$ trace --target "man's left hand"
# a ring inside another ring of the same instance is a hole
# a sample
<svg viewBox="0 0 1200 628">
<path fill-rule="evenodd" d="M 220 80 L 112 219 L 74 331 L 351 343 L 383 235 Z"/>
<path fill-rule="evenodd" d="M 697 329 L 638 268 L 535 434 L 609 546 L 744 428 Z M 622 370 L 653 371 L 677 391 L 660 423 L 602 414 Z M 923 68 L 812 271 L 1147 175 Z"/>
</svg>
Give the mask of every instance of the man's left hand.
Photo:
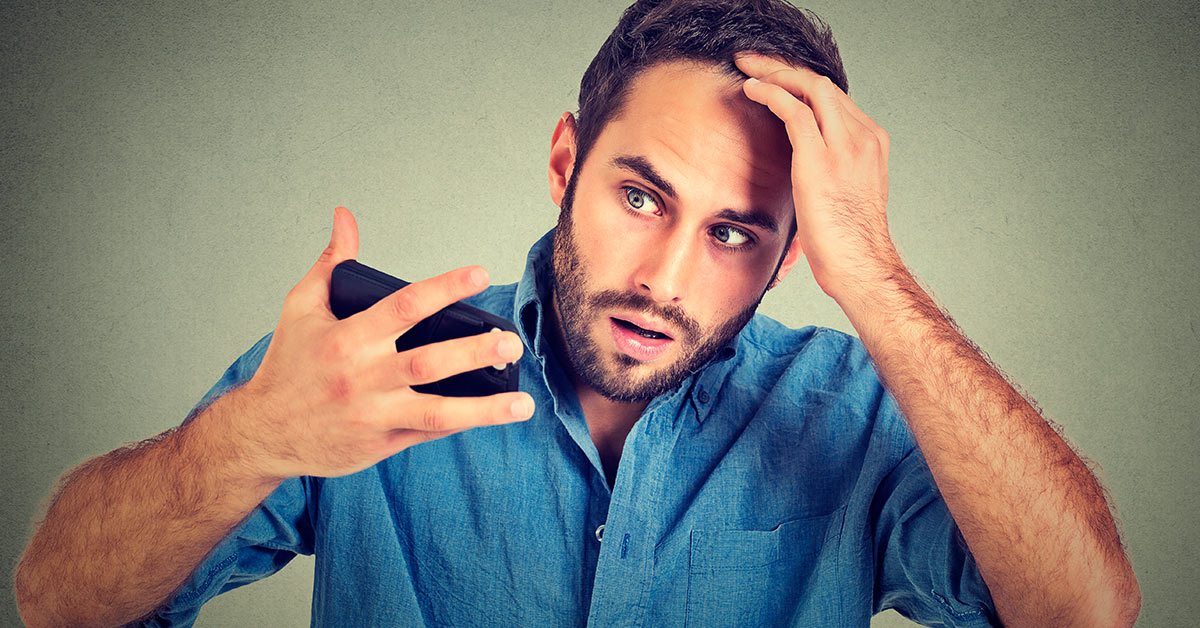
<svg viewBox="0 0 1200 628">
<path fill-rule="evenodd" d="M 839 299 L 845 290 L 882 278 L 901 261 L 890 237 L 887 220 L 889 134 L 870 118 L 830 79 L 803 66 L 793 66 L 769 56 L 746 52 L 735 55 L 736 66 L 751 77 L 742 85 L 746 97 L 767 107 L 784 123 L 792 148 L 791 178 L 797 223 L 797 239 L 819 286 L 830 296 Z"/>
</svg>

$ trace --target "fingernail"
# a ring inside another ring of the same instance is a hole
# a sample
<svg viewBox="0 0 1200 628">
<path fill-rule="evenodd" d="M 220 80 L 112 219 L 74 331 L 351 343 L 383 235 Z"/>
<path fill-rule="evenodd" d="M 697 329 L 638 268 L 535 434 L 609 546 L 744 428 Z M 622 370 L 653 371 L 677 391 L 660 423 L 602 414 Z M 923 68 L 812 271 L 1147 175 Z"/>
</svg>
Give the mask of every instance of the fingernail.
<svg viewBox="0 0 1200 628">
<path fill-rule="evenodd" d="M 534 406 L 531 399 L 527 398 L 515 401 L 511 405 L 511 412 L 514 417 L 521 418 L 527 418 L 533 415 Z"/>
<path fill-rule="evenodd" d="M 760 83 L 761 81 L 753 77 L 749 77 L 751 78 L 746 79 L 745 83 L 748 85 L 756 85 Z"/>
<path fill-rule="evenodd" d="M 499 342 L 499 353 L 502 358 L 516 358 L 520 352 L 521 348 L 521 344 L 519 340 L 510 336 L 508 336 Z"/>
<path fill-rule="evenodd" d="M 473 286 L 482 286 L 487 285 L 488 277 L 487 273 L 484 269 L 476 267 L 470 273 L 470 279 Z"/>
</svg>

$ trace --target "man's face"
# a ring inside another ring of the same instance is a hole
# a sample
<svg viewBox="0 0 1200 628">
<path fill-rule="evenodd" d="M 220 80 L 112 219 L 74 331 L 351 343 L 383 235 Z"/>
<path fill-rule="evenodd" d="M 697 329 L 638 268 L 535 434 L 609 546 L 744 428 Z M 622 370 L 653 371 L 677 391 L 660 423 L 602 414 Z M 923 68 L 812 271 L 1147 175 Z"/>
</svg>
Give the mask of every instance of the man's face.
<svg viewBox="0 0 1200 628">
<path fill-rule="evenodd" d="M 672 389 L 737 334 L 753 315 L 785 248 L 785 238 L 794 213 L 790 182 L 791 149 L 782 122 L 743 95 L 739 85 L 709 66 L 674 61 L 652 67 L 638 74 L 627 98 L 624 114 L 606 124 L 578 172 L 570 172 L 562 198 L 553 251 L 554 307 L 566 354 L 577 377 L 600 394 L 613 401 L 644 401 Z M 791 253 L 780 270 L 780 278 L 797 260 Z M 648 339 L 634 325 L 659 331 Z"/>
</svg>

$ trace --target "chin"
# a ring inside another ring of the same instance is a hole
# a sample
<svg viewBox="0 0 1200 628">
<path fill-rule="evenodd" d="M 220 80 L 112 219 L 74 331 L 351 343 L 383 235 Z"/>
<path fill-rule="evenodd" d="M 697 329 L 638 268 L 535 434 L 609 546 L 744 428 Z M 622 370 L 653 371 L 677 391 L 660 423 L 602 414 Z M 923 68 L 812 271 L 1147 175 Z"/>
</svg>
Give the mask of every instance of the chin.
<svg viewBox="0 0 1200 628">
<path fill-rule="evenodd" d="M 600 334 L 594 334 L 590 340 L 593 347 L 602 347 L 597 362 L 593 364 L 581 364 L 577 370 L 590 387 L 598 394 L 610 401 L 630 403 L 647 401 L 673 388 L 677 383 L 679 376 L 677 367 L 681 360 L 678 354 L 679 347 L 673 346 L 653 360 L 639 360 L 624 353 L 613 341 L 611 331 L 605 329 Z"/>
</svg>

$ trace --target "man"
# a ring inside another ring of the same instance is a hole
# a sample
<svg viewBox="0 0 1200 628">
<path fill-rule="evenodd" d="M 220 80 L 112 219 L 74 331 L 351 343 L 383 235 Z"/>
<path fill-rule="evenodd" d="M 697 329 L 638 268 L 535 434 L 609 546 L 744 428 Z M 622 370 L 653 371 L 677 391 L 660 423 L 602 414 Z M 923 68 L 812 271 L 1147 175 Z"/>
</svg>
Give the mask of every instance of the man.
<svg viewBox="0 0 1200 628">
<path fill-rule="evenodd" d="M 886 222 L 888 136 L 850 100 L 834 40 L 819 21 L 779 2 L 642 2 L 630 7 L 582 79 L 579 119 L 564 113 L 552 137 L 548 175 L 559 224 L 532 247 L 520 283 L 488 288 L 481 268 L 469 267 L 414 284 L 344 322 L 327 310 L 332 266 L 357 255 L 358 233 L 350 212 L 336 208 L 330 246 L 285 300 L 279 325 L 236 361 L 177 430 L 87 463 L 69 475 L 22 560 L 16 584 L 21 613 L 30 625 L 141 622 L 153 625 L 190 623 L 207 598 L 276 572 L 297 553 L 316 554 L 313 623 L 357 625 L 735 624 L 862 625 L 885 607 L 931 625 L 1130 625 L 1141 600 L 1099 483 L 1056 432 L 959 333 L 907 271 L 891 241 Z M 802 256 L 821 289 L 842 307 L 862 339 L 812 325 L 795 331 L 754 312 L 766 291 L 789 275 Z M 459 299 L 514 320 L 520 332 L 483 335 L 396 353 L 392 340 L 425 316 Z M 409 387 L 501 361 L 520 361 L 522 391 L 472 400 L 420 395 Z"/>
</svg>

